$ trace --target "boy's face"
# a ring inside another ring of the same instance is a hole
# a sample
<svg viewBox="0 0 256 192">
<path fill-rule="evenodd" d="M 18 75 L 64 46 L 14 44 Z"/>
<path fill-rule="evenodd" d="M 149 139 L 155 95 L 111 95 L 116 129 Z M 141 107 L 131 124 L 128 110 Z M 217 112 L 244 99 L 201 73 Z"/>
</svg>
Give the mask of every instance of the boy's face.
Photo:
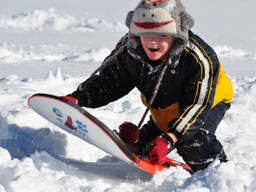
<svg viewBox="0 0 256 192">
<path fill-rule="evenodd" d="M 150 60 L 155 61 L 160 59 L 167 54 L 167 53 L 170 49 L 175 39 L 176 38 L 172 36 L 160 35 L 141 35 L 140 38 L 143 48 Z"/>
</svg>

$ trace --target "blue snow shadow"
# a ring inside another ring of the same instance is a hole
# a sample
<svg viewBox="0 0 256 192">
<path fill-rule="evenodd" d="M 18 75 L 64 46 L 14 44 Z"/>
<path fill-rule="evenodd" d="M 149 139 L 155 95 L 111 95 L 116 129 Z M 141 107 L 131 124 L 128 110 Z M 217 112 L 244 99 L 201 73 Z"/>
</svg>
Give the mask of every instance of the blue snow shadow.
<svg viewBox="0 0 256 192">
<path fill-rule="evenodd" d="M 20 127 L 15 124 L 10 124 L 2 127 L 7 130 L 8 128 L 8 139 L 0 139 L 0 147 L 7 149 L 10 154 L 12 158 L 20 159 L 21 160 L 26 157 L 29 157 L 37 151 L 39 152 L 43 151 L 48 153 L 54 158 L 66 164 L 76 168 L 83 173 L 80 174 L 90 178 L 101 177 L 105 179 L 107 178 L 111 180 L 114 179 L 132 180 L 139 179 L 143 181 L 150 180 L 152 179 L 153 175 L 149 173 L 135 167 L 127 163 L 123 162 L 116 158 L 111 156 L 106 156 L 102 158 L 97 160 L 97 162 L 88 162 L 67 158 L 65 149 L 67 142 L 65 134 L 56 131 L 52 131 L 48 128 L 35 129 L 28 127 Z M 68 174 L 75 174 L 71 171 L 68 171 Z M 55 163 L 52 167 L 56 167 Z M 0 124 L 1 122 L 1 115 L 0 117 Z M 1 126 L 0 127 L 1 132 Z"/>
<path fill-rule="evenodd" d="M 29 157 L 29 156 L 37 151 L 39 152 L 41 151 L 45 151 L 52 155 L 53 156 L 62 156 L 66 155 L 66 152 L 65 147 L 67 143 L 65 135 L 57 131 L 53 132 L 48 128 L 35 129 L 27 127 L 20 127 L 15 124 L 12 124 L 8 125 L 8 132 L 9 138 L 0 140 L 0 146 L 8 150 L 12 158 L 16 158 L 21 159 L 25 157 Z"/>
</svg>

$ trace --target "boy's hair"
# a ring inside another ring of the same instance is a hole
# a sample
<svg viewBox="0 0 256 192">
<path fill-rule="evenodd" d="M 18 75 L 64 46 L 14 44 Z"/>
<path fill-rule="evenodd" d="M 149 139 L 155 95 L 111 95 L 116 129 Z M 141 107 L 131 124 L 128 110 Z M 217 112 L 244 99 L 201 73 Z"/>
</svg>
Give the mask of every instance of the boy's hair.
<svg viewBox="0 0 256 192">
<path fill-rule="evenodd" d="M 177 55 L 180 51 L 184 49 L 184 48 L 188 42 L 188 30 L 191 29 L 194 24 L 194 20 L 186 11 L 183 5 L 180 0 L 141 0 L 135 10 L 129 12 L 126 18 L 126 24 L 129 29 L 129 36 L 133 41 L 135 47 L 141 43 L 137 40 L 136 36 L 147 34 L 155 34 L 175 36 L 177 39 L 173 45 L 172 49 L 171 56 Z"/>
</svg>

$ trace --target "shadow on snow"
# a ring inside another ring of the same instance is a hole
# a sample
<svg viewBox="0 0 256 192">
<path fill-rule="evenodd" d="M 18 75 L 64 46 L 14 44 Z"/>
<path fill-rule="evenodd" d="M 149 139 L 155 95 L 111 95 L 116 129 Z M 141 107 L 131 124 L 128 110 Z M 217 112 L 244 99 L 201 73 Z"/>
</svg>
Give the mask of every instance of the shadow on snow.
<svg viewBox="0 0 256 192">
<path fill-rule="evenodd" d="M 12 158 L 22 159 L 28 157 L 36 152 L 46 152 L 52 156 L 56 159 L 78 169 L 86 175 L 89 174 L 106 178 L 113 179 L 118 179 L 133 180 L 137 179 L 144 180 L 148 180 L 152 179 L 152 175 L 129 164 L 118 160 L 111 156 L 107 156 L 101 159 L 96 162 L 88 162 L 80 161 L 73 159 L 65 158 L 66 152 L 65 146 L 66 148 L 67 143 L 65 134 L 55 131 L 53 132 L 48 128 L 35 129 L 27 127 L 20 127 L 15 124 L 10 124 L 0 128 L 3 129 L 8 129 L 8 139 L 0 139 L 0 146 L 6 149 L 10 154 Z"/>
</svg>

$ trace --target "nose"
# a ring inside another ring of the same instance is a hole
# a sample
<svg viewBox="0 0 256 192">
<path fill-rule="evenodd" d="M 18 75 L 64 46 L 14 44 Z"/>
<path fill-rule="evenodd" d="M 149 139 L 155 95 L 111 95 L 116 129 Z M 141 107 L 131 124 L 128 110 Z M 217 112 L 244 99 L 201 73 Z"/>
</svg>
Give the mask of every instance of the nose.
<svg viewBox="0 0 256 192">
<path fill-rule="evenodd" d="M 149 41 L 151 45 L 157 45 L 158 43 L 157 39 L 154 37 L 150 37 Z"/>
</svg>

